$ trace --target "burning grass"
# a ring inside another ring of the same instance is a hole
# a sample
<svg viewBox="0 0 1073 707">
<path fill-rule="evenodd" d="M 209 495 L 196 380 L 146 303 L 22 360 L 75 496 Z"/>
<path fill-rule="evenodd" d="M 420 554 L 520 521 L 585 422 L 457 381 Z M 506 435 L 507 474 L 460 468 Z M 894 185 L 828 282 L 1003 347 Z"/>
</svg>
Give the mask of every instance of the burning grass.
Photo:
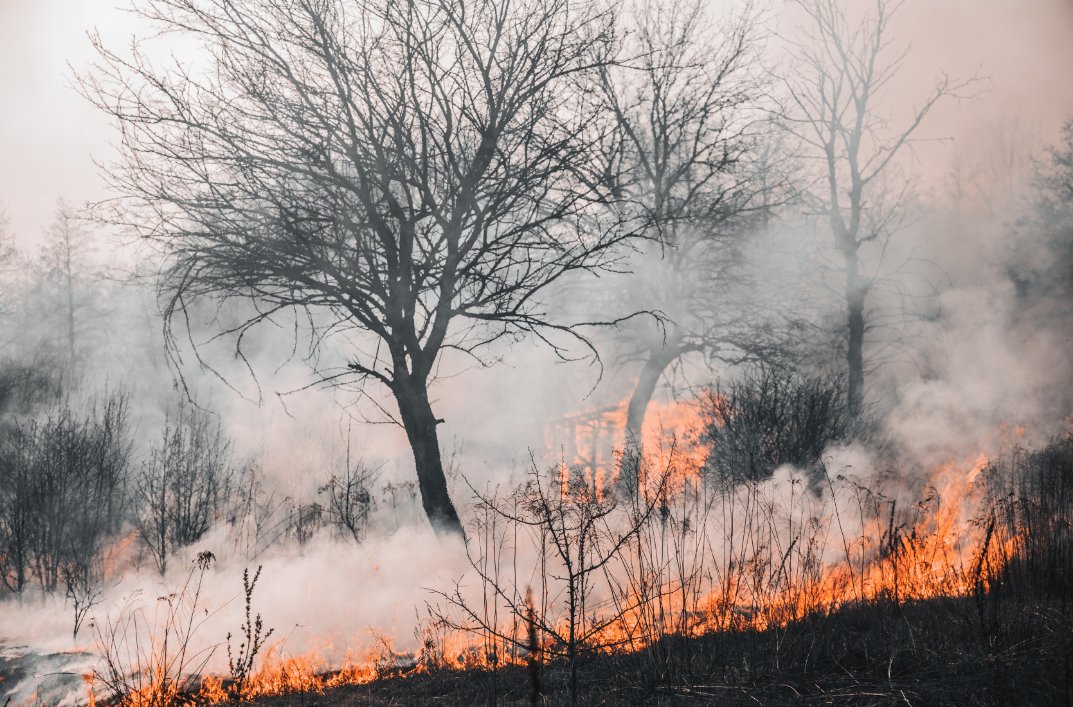
<svg viewBox="0 0 1073 707">
<path fill-rule="evenodd" d="M 435 590 L 415 635 L 417 650 L 398 651 L 385 639 L 333 668 L 316 653 L 289 657 L 277 642 L 257 661 L 247 655 L 245 675 L 205 678 L 174 691 L 180 681 L 154 678 L 138 690 L 112 690 L 117 700 L 140 706 L 189 701 L 203 703 L 257 699 L 285 705 L 313 699 L 331 704 L 382 704 L 408 694 L 404 701 L 539 701 L 601 704 L 691 701 L 886 704 L 984 704 L 991 700 L 1045 704 L 1070 691 L 1071 624 L 1068 600 L 1073 443 L 1070 437 L 1037 454 L 1016 450 L 993 462 L 982 455 L 935 468 L 915 503 L 870 487 L 846 471 L 815 474 L 782 469 L 769 479 L 732 483 L 704 476 L 694 454 L 669 449 L 658 464 L 643 462 L 639 493 L 626 497 L 615 484 L 613 468 L 605 477 L 580 467 L 532 471 L 528 483 L 511 493 L 478 492 L 469 546 L 471 571 L 452 588 Z"/>
<path fill-rule="evenodd" d="M 1067 667 L 1071 618 L 1052 607 L 1046 610 L 996 599 L 1000 627 L 980 622 L 980 605 L 972 598 L 942 599 L 896 605 L 889 601 L 878 601 L 815 615 L 784 627 L 758 631 L 724 631 L 693 638 L 668 637 L 640 652 L 593 656 L 578 683 L 578 703 L 594 705 L 668 705 L 679 704 L 764 705 L 1060 705 L 1071 684 Z M 405 680 L 388 676 L 360 685 L 349 685 L 315 694 L 294 694 L 258 699 L 258 703 L 273 707 L 308 705 L 487 704 L 531 704 L 530 681 L 526 668 L 510 666 L 494 671 L 477 669 L 410 674 Z M 564 664 L 549 664 L 541 672 L 544 704 L 569 703 L 569 671 Z M 992 611 L 990 600 L 983 606 L 985 614 Z"/>
</svg>

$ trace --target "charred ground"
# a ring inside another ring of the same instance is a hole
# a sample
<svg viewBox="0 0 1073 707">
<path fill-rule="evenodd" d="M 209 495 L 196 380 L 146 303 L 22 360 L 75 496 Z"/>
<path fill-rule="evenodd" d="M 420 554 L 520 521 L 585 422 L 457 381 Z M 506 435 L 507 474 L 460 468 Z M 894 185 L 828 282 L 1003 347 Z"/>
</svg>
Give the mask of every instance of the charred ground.
<svg viewBox="0 0 1073 707">
<path fill-rule="evenodd" d="M 688 704 L 762 705 L 1067 705 L 1073 693 L 1070 657 L 1073 653 L 1073 622 L 1068 597 L 1039 602 L 1016 599 L 996 590 L 980 597 L 931 600 L 906 604 L 883 601 L 821 614 L 776 630 L 717 633 L 697 638 L 668 638 L 638 654 L 594 656 L 587 661 L 579 687 L 579 703 L 590 705 L 665 705 Z M 497 670 L 443 671 L 406 675 L 407 670 L 385 668 L 384 676 L 369 683 L 329 689 L 321 693 L 292 694 L 253 700 L 255 704 L 283 707 L 312 705 L 533 704 L 530 671 L 520 666 Z M 551 663 L 541 669 L 542 704 L 569 704 L 568 668 Z"/>
</svg>

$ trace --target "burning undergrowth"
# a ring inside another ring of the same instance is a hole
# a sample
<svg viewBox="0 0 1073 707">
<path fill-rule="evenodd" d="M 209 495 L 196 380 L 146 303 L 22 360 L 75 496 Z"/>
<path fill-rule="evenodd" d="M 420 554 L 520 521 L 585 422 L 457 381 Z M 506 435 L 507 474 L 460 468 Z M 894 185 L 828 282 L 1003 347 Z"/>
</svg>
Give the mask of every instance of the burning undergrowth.
<svg viewBox="0 0 1073 707">
<path fill-rule="evenodd" d="M 120 703 L 134 707 L 263 700 L 283 703 L 398 692 L 421 704 L 432 685 L 443 700 L 599 703 L 696 701 L 909 703 L 1054 702 L 1073 693 L 1068 597 L 1073 586 L 1073 439 L 1070 435 L 1070 123 L 1026 192 L 1021 177 L 961 184 L 945 199 L 907 153 L 934 140 L 918 129 L 933 106 L 971 97 L 979 82 L 942 73 L 916 104 L 898 91 L 874 104 L 904 59 L 882 35 L 901 3 L 879 1 L 860 19 L 837 2 L 793 3 L 810 18 L 785 70 L 767 66 L 763 13 L 713 22 L 705 3 L 641 3 L 620 17 L 601 3 L 267 3 L 147 1 L 141 19 L 206 41 L 205 72 L 160 67 L 134 43 L 129 58 L 94 38 L 100 63 L 75 82 L 120 128 L 120 156 L 107 171 L 116 196 L 97 217 L 147 246 L 132 269 L 156 287 L 158 320 L 148 290 L 105 288 L 117 308 L 105 317 L 74 212 L 61 204 L 38 268 L 0 240 L 5 322 L 25 335 L 0 364 L 0 700 L 29 704 Z M 120 336 L 113 356 L 86 331 L 96 308 Z M 559 363 L 588 355 L 607 364 L 605 379 Z M 365 436 L 352 435 L 351 421 L 396 422 Z M 508 363 L 509 375 L 472 371 Z"/>
<path fill-rule="evenodd" d="M 647 456 L 595 469 L 580 465 L 532 466 L 523 485 L 473 488 L 466 547 L 451 547 L 405 529 L 355 545 L 330 534 L 266 555 L 257 571 L 238 578 L 242 557 L 190 550 L 169 574 L 169 591 L 141 577 L 142 589 L 131 591 L 130 581 L 91 608 L 84 685 L 67 700 L 145 705 L 243 700 L 295 693 L 322 693 L 343 686 L 440 673 L 530 675 L 523 683 L 570 700 L 587 700 L 586 672 L 615 661 L 640 660 L 658 681 L 679 686 L 697 682 L 684 673 L 698 669 L 681 642 L 692 642 L 702 655 L 711 643 L 749 635 L 778 654 L 767 642 L 782 634 L 794 646 L 802 629 L 879 608 L 896 612 L 941 602 L 963 602 L 985 633 L 998 631 L 996 607 L 1038 605 L 1037 596 L 1068 597 L 1073 443 L 1065 436 L 1038 452 L 1021 449 L 1019 430 L 998 429 L 989 454 L 970 455 L 927 469 L 898 470 L 898 462 L 849 439 L 828 449 L 807 469 L 781 464 L 769 475 L 729 479 L 712 463 L 711 427 L 727 424 L 708 407 L 690 402 L 677 414 L 688 426 L 663 426 L 646 437 Z M 227 547 L 219 530 L 197 546 Z M 629 470 L 637 485 L 622 484 L 623 470 Z"/>
<path fill-rule="evenodd" d="M 405 675 L 413 688 L 436 683 L 457 695 L 492 680 L 524 697 L 534 684 L 552 701 L 600 701 L 592 677 L 628 665 L 646 690 L 698 690 L 699 701 L 711 682 L 752 690 L 758 682 L 780 680 L 780 666 L 798 666 L 801 681 L 816 667 L 804 655 L 825 656 L 828 678 L 869 643 L 868 631 L 889 631 L 892 664 L 943 651 L 927 637 L 928 625 L 956 620 L 961 654 L 1002 662 L 1069 625 L 1061 602 L 1069 598 L 1072 443 L 1066 433 L 1041 444 L 1033 430 L 981 421 L 970 435 L 951 425 L 951 438 L 905 429 L 909 411 L 896 407 L 885 424 L 845 423 L 840 379 L 758 368 L 746 376 L 681 401 L 654 401 L 636 455 L 611 452 L 625 433 L 625 403 L 573 415 L 547 435 L 545 456 L 499 482 L 458 476 L 455 498 L 466 498 L 467 543 L 445 541 L 412 521 L 416 491 L 373 465 L 348 461 L 313 484 L 313 495 L 282 497 L 254 463 L 238 463 L 217 426 L 192 409 L 177 407 L 141 461 L 123 441 L 122 408 L 103 406 L 55 416 L 37 433 L 11 436 L 47 479 L 68 480 L 64 459 L 100 460 L 58 499 L 76 499 L 125 459 L 133 482 L 135 503 L 122 523 L 89 533 L 111 517 L 82 516 L 58 502 L 48 506 L 57 536 L 31 535 L 23 593 L 0 604 L 6 644 L 1 670 L 14 703 L 124 702 L 139 705 L 266 699 L 284 695 L 327 695 L 338 689 L 391 690 L 385 682 Z M 851 642 L 845 621 L 870 627 Z M 172 471 L 189 468 L 196 476 L 174 480 Z M 40 577 L 53 578 L 58 591 L 46 592 Z M 916 689 L 908 675 L 898 689 Z M 905 403 L 919 408 L 920 392 Z"/>
</svg>

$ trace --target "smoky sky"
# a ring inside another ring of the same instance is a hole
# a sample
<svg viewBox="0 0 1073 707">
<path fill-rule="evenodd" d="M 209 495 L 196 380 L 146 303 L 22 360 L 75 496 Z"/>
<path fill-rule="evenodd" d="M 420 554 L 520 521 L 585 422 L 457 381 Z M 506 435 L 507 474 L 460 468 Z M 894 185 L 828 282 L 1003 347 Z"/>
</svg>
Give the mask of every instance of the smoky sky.
<svg viewBox="0 0 1073 707">
<path fill-rule="evenodd" d="M 907 0 L 894 27 L 897 42 L 913 46 L 903 83 L 898 88 L 892 112 L 911 108 L 914 97 L 923 96 L 940 70 L 962 78 L 977 74 L 988 77 L 988 87 L 973 101 L 944 105 L 927 124 L 927 136 L 937 140 L 918 150 L 918 172 L 920 179 L 936 179 L 949 172 L 955 151 L 970 163 L 994 160 L 997 138 L 1013 125 L 1034 145 L 1052 138 L 1063 119 L 1073 114 L 1073 0 Z M 11 229 L 24 247 L 35 243 L 50 220 L 56 196 L 62 195 L 75 202 L 97 199 L 105 194 L 93 159 L 108 161 L 116 136 L 108 122 L 72 89 L 73 73 L 86 69 L 94 54 L 84 33 L 96 27 L 112 47 L 123 48 L 133 34 L 146 30 L 115 0 L 0 0 L 0 200 L 8 215 Z M 768 0 L 767 13 L 780 36 L 793 38 L 795 22 L 792 6 L 782 0 Z M 847 8 L 867 7 L 865 0 L 846 0 Z M 716 0 L 732 8 L 738 0 Z"/>
</svg>

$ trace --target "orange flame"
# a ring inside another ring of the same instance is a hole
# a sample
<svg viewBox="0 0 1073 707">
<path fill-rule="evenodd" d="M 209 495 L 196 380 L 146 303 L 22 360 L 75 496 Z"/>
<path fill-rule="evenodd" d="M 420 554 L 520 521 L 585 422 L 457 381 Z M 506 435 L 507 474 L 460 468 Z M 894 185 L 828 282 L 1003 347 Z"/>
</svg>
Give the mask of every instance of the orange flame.
<svg viewBox="0 0 1073 707">
<path fill-rule="evenodd" d="M 914 507 L 898 509 L 898 502 L 843 480 L 826 479 L 827 488 L 807 488 L 804 479 L 792 477 L 730 489 L 709 490 L 700 476 L 707 452 L 700 442 L 701 414 L 697 403 L 654 403 L 643 433 L 643 452 L 661 467 L 674 469 L 663 517 L 624 551 L 622 588 L 593 610 L 615 617 L 591 639 L 595 650 L 636 651 L 667 634 L 697 636 L 711 631 L 763 630 L 858 602 L 881 599 L 900 602 L 984 592 L 1018 549 L 1019 538 L 1011 537 L 984 514 L 982 484 L 976 483 L 990 462 L 985 455 L 940 465 L 931 473 L 928 496 Z M 440 669 L 495 669 L 507 664 L 524 665 L 530 658 L 516 649 L 502 650 L 460 632 L 426 639 L 417 653 L 398 653 L 382 638 L 379 650 L 349 656 L 332 672 L 317 652 L 285 657 L 280 643 L 268 650 L 259 671 L 239 688 L 216 676 L 204 677 L 197 698 L 212 703 L 297 692 L 317 693 L 342 684 L 363 684 L 387 675 L 404 676 Z M 558 479 L 564 494 L 570 493 L 570 473 L 582 473 L 587 488 L 602 489 L 616 472 L 609 459 L 597 458 L 597 442 L 625 434 L 625 404 L 578 417 L 562 448 L 581 471 L 562 465 Z M 516 645 L 532 645 L 531 640 L 517 632 L 532 631 L 532 600 L 525 600 L 528 617 L 502 629 L 501 635 L 518 634 Z M 136 696 L 130 704 L 161 704 L 145 696 Z M 664 557 L 641 557 L 660 547 L 666 548 Z M 682 557 L 699 557 L 695 566 L 684 566 Z M 94 704 L 92 676 L 86 680 Z"/>
</svg>

